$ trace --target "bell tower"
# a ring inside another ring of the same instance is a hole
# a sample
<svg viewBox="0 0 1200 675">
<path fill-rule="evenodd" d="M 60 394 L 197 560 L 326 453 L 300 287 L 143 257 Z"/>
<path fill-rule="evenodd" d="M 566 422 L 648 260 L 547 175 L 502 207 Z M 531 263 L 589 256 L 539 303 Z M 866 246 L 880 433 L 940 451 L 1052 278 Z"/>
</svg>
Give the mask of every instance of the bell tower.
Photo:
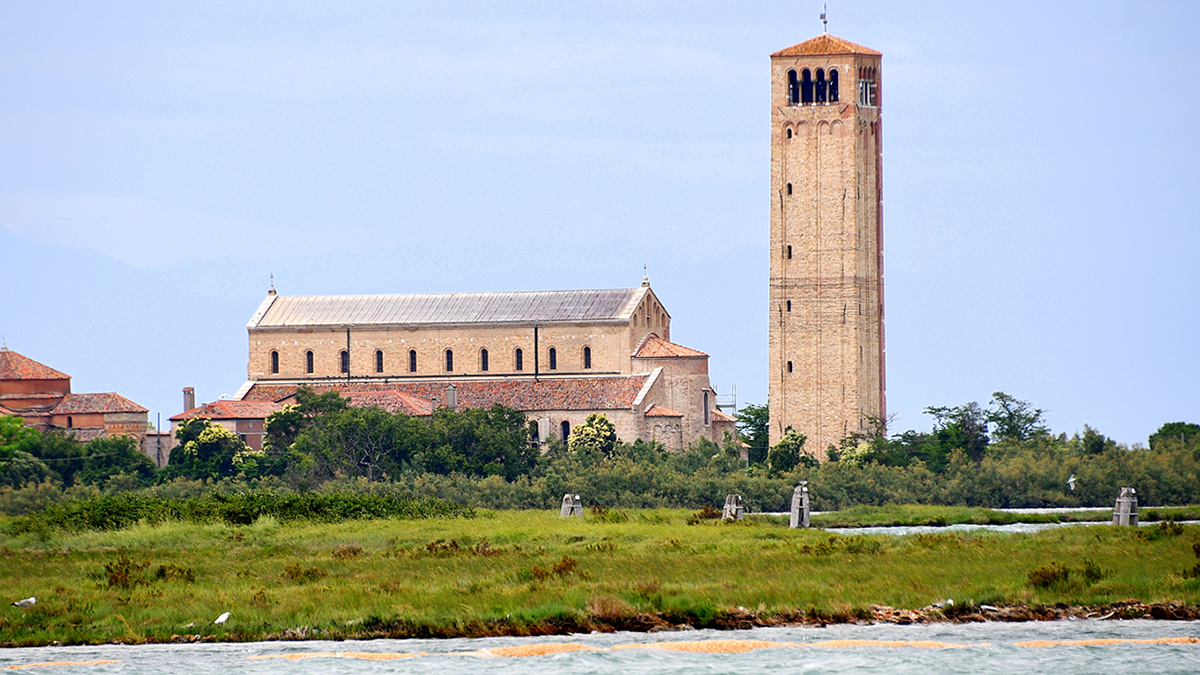
<svg viewBox="0 0 1200 675">
<path fill-rule="evenodd" d="M 882 238 L 881 53 L 826 34 L 771 54 L 771 130 L 769 387 L 770 443 L 777 444 L 789 428 L 807 435 L 806 450 L 823 461 L 828 447 L 851 433 L 868 430 L 868 417 L 885 419 Z"/>
</svg>

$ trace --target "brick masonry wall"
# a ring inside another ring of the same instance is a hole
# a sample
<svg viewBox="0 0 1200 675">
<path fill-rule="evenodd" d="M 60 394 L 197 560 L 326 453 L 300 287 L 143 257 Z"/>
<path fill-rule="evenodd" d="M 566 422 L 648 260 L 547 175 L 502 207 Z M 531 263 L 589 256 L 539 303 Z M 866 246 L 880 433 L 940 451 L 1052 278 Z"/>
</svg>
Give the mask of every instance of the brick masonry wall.
<svg viewBox="0 0 1200 675">
<path fill-rule="evenodd" d="M 808 437 L 805 449 L 824 460 L 826 448 L 849 433 L 866 430 L 865 416 L 885 416 L 883 393 L 881 191 L 881 120 L 879 107 L 856 105 L 859 68 L 873 68 L 879 82 L 879 58 L 844 54 L 839 56 L 772 57 L 772 93 L 769 375 L 770 441 L 776 444 L 790 426 Z M 787 94 L 788 70 L 837 69 L 840 75 L 839 102 L 790 106 Z"/>
</svg>

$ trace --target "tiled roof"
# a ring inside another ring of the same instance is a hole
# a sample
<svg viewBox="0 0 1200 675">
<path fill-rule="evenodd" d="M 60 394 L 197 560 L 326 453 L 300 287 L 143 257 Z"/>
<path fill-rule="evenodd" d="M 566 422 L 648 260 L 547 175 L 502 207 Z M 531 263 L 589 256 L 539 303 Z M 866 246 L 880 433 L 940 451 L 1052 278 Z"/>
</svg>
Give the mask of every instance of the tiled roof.
<svg viewBox="0 0 1200 675">
<path fill-rule="evenodd" d="M 718 409 L 713 409 L 711 412 L 711 419 L 715 422 L 736 422 L 737 418 L 726 413 Z"/>
<path fill-rule="evenodd" d="M 645 417 L 684 417 L 683 413 L 679 412 L 656 403 L 652 405 L 644 414 Z"/>
<path fill-rule="evenodd" d="M 246 401 L 221 400 L 204 404 L 198 407 L 171 417 L 171 421 L 200 418 L 217 420 L 230 419 L 264 419 L 272 413 L 282 409 L 282 405 L 269 401 Z"/>
<path fill-rule="evenodd" d="M 63 393 L 14 393 L 0 395 L 0 400 L 6 401 L 19 400 L 45 400 L 50 401 L 60 399 L 68 395 Z"/>
<path fill-rule="evenodd" d="M 66 394 L 61 402 L 53 408 L 51 412 L 56 415 L 63 414 L 112 413 L 120 412 L 145 413 L 147 409 L 116 393 L 84 393 L 80 394 Z"/>
<path fill-rule="evenodd" d="M 70 376 L 9 349 L 3 347 L 0 351 L 0 380 L 69 380 Z"/>
<path fill-rule="evenodd" d="M 13 416 L 18 414 L 16 412 L 0 404 L 0 416 Z"/>
<path fill-rule="evenodd" d="M 497 403 L 520 411 L 621 409 L 630 408 L 649 375 L 632 375 L 598 377 L 544 378 L 536 381 L 532 378 L 513 378 L 478 380 L 463 379 L 378 383 L 307 383 L 317 394 L 332 391 L 398 391 L 431 401 L 438 406 L 446 405 L 447 386 L 453 382 L 457 391 L 458 406 L 466 408 L 485 408 Z M 281 401 L 294 395 L 301 384 L 271 384 L 254 383 L 242 399 L 248 401 Z"/>
<path fill-rule="evenodd" d="M 411 415 L 428 415 L 432 413 L 433 407 L 432 401 L 415 396 L 411 394 L 393 389 L 386 391 L 350 391 L 341 393 L 345 398 L 349 399 L 349 406 L 359 408 L 374 407 L 393 413 L 401 412 Z"/>
<path fill-rule="evenodd" d="M 77 441 L 84 442 L 90 441 L 105 435 L 106 431 L 105 427 L 74 427 L 70 428 L 59 428 L 65 435 L 73 435 Z"/>
<path fill-rule="evenodd" d="M 409 325 L 499 323 L 597 322 L 628 320 L 649 287 L 630 289 L 561 291 L 340 296 L 268 296 L 249 323 L 247 328 L 366 325 Z"/>
<path fill-rule="evenodd" d="M 634 354 L 634 358 L 690 357 L 707 357 L 708 354 L 664 340 L 654 333 L 649 333 L 643 340 Z"/>
<path fill-rule="evenodd" d="M 854 54 L 876 56 L 882 56 L 881 52 L 868 48 L 828 34 L 823 34 L 809 40 L 785 49 L 773 53 L 772 57 L 783 56 L 810 56 L 833 55 Z"/>
</svg>

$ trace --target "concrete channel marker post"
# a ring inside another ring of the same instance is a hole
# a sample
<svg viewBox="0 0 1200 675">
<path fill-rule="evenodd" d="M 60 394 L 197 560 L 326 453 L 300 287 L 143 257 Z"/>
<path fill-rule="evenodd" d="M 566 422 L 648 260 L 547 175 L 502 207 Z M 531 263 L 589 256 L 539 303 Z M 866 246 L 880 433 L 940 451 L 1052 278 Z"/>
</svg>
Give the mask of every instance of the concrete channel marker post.
<svg viewBox="0 0 1200 675">
<path fill-rule="evenodd" d="M 810 527 L 810 500 L 809 491 L 807 487 L 807 481 L 801 481 L 799 485 L 795 488 L 792 496 L 789 526 L 792 529 Z"/>
<path fill-rule="evenodd" d="M 582 503 L 580 495 L 568 493 L 563 495 L 560 513 L 560 517 L 582 516 L 583 512 Z"/>
<path fill-rule="evenodd" d="M 731 520 L 742 521 L 744 518 L 744 508 L 741 495 L 737 494 L 729 494 L 726 498 L 721 520 L 727 521 Z"/>
<path fill-rule="evenodd" d="M 1116 500 L 1113 516 L 1112 524 L 1126 526 L 1138 526 L 1138 502 L 1135 489 L 1131 487 L 1122 487 Z"/>
</svg>

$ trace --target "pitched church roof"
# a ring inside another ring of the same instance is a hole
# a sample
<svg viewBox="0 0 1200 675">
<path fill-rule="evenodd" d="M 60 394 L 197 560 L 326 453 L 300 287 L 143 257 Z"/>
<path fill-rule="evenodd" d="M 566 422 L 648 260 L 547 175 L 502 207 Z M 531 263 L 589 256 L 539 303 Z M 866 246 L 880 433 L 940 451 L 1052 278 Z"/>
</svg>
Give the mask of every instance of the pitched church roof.
<svg viewBox="0 0 1200 675">
<path fill-rule="evenodd" d="M 9 349 L 0 347 L 0 380 L 69 380 L 70 376 Z"/>
<path fill-rule="evenodd" d="M 771 57 L 790 56 L 813 56 L 854 54 L 859 55 L 882 56 L 881 52 L 833 36 L 826 33 L 788 48 L 773 53 Z"/>
<path fill-rule="evenodd" d="M 147 413 L 148 409 L 118 394 L 110 392 L 98 393 L 65 394 L 63 398 L 50 412 L 57 415 L 63 414 L 134 413 Z"/>
<path fill-rule="evenodd" d="M 650 287 L 645 287 L 630 289 L 519 292 L 416 294 L 347 296 L 291 296 L 268 295 L 247 326 L 251 329 L 263 328 L 313 326 L 465 324 L 483 323 L 627 322 Z"/>
<path fill-rule="evenodd" d="M 301 386 L 307 386 L 318 394 L 333 391 L 349 396 L 348 392 L 392 391 L 406 393 L 440 407 L 446 403 L 447 387 L 451 382 L 455 385 L 458 405 L 463 408 L 486 408 L 497 403 L 520 411 L 631 409 L 650 374 L 635 375 L 541 378 L 495 378 L 475 380 L 462 378 L 378 383 L 320 383 L 270 384 L 255 382 L 242 397 L 242 401 L 283 401 L 293 396 Z"/>
<path fill-rule="evenodd" d="M 706 353 L 673 343 L 661 338 L 655 333 L 648 333 L 635 352 L 634 357 L 639 358 L 690 357 L 708 357 Z"/>
</svg>

